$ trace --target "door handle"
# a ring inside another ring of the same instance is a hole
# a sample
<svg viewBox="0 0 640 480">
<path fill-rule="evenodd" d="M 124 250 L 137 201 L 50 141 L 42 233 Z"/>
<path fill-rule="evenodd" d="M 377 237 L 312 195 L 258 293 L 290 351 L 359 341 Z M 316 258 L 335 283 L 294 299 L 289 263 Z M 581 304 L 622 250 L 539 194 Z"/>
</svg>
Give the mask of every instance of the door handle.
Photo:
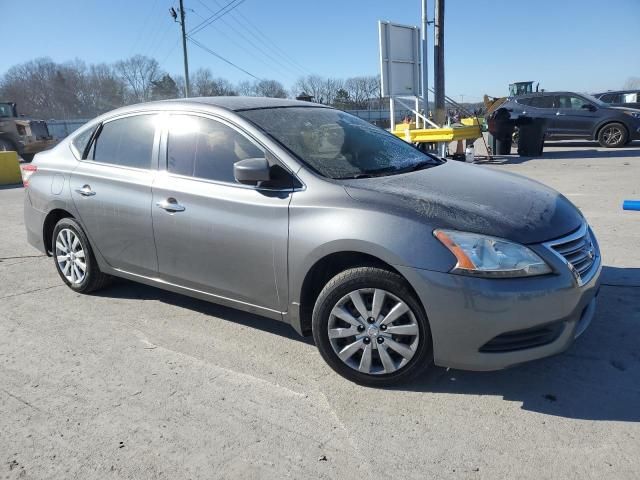
<svg viewBox="0 0 640 480">
<path fill-rule="evenodd" d="M 77 193 L 83 196 L 92 196 L 96 195 L 96 192 L 91 189 L 90 185 L 86 184 L 83 187 L 75 190 Z"/>
<path fill-rule="evenodd" d="M 176 198 L 169 198 L 162 201 L 156 202 L 156 206 L 165 210 L 172 213 L 185 211 L 185 207 L 177 203 Z"/>
<path fill-rule="evenodd" d="M 556 114 L 554 115 L 559 116 L 565 116 L 566 114 L 560 112 L 556 112 Z"/>
</svg>

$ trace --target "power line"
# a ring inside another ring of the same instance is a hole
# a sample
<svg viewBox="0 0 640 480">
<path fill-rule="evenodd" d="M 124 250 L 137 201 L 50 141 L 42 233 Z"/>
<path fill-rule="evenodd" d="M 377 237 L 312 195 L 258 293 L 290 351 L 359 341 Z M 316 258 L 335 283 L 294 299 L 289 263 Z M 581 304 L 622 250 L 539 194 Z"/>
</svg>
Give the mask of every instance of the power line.
<svg viewBox="0 0 640 480">
<path fill-rule="evenodd" d="M 297 68 L 305 74 L 310 74 L 311 72 L 297 61 L 293 57 L 280 47 L 252 22 L 244 15 L 239 11 L 234 12 L 239 17 L 248 25 L 248 27 L 244 26 L 247 30 L 250 33 L 259 41 L 263 42 L 264 41 L 271 44 L 273 49 L 279 52 L 280 56 L 289 62 L 293 66 Z M 230 15 L 238 24 L 242 25 L 234 15 Z M 264 40 L 259 39 L 256 34 L 257 32 Z"/>
<path fill-rule="evenodd" d="M 232 0 L 212 15 L 205 21 L 202 22 L 187 33 L 190 35 L 197 33 L 226 14 L 228 13 L 246 1 L 247 0 Z"/>
<path fill-rule="evenodd" d="M 235 28 L 228 22 L 224 18 L 220 21 L 228 26 L 232 31 L 234 36 L 244 39 L 252 48 L 271 60 L 272 64 L 268 65 L 272 68 L 274 67 L 273 62 L 286 71 L 291 72 L 281 75 L 288 78 L 294 78 L 290 75 L 300 75 L 288 65 L 284 64 L 271 54 Z M 228 38 L 234 43 L 235 43 L 241 48 L 265 63 L 263 59 L 257 56 L 250 50 L 244 48 L 239 45 L 233 39 L 233 37 L 224 36 Z M 200 0 L 198 0 L 203 6 L 211 11 L 212 9 Z M 219 32 L 224 34 L 221 29 L 217 29 Z"/>
<path fill-rule="evenodd" d="M 198 41 L 187 35 L 188 40 L 205 51 L 246 74 L 257 80 L 261 81 L 262 79 L 251 73 L 227 59 L 210 49 Z"/>
</svg>

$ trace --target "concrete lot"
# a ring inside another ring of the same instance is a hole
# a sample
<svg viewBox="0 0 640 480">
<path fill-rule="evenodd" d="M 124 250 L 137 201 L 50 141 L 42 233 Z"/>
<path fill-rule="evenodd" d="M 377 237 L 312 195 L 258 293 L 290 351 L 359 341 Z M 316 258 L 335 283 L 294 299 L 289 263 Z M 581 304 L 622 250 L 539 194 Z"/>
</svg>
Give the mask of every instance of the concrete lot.
<svg viewBox="0 0 640 480">
<path fill-rule="evenodd" d="M 521 173 L 555 187 L 582 208 L 600 240 L 606 267 L 596 318 L 588 331 L 563 355 L 500 372 L 478 373 L 436 369 L 410 384 L 391 390 L 364 389 L 340 378 L 325 365 L 311 341 L 299 338 L 287 325 L 124 281 L 92 296 L 77 295 L 61 284 L 50 258 L 43 257 L 26 244 L 22 216 L 22 188 L 0 189 L 0 419 L 0 478 L 168 478 L 473 478 L 521 478 L 638 479 L 640 470 L 640 212 L 622 212 L 621 203 L 624 198 L 640 198 L 640 144 L 609 152 L 590 143 L 565 142 L 549 144 L 542 159 L 501 158 L 484 167 Z"/>
</svg>

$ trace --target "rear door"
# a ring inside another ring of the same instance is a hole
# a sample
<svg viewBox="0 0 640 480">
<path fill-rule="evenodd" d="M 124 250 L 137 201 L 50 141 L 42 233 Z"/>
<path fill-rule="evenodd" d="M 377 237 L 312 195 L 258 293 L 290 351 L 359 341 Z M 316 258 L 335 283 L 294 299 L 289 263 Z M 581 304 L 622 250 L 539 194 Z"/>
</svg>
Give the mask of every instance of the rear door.
<svg viewBox="0 0 640 480">
<path fill-rule="evenodd" d="M 265 156 L 265 149 L 238 129 L 220 119 L 190 114 L 172 114 L 167 124 L 167 133 L 161 149 L 162 168 L 153 186 L 153 223 L 161 278 L 168 282 L 217 296 L 223 302 L 273 316 L 287 308 L 287 286 L 288 209 L 293 191 L 292 179 L 286 171 L 276 184 L 264 185 L 260 188 L 239 184 L 234 180 L 233 165 L 239 160 Z M 274 159 L 267 154 L 274 172 L 281 168 Z"/>
<path fill-rule="evenodd" d="M 537 95 L 528 99 L 527 106 L 523 114 L 535 118 L 541 118 L 547 120 L 547 134 L 551 135 L 555 134 L 554 126 L 555 114 L 553 99 L 553 96 L 547 95 Z"/>
<path fill-rule="evenodd" d="M 556 115 L 555 124 L 555 129 L 559 135 L 570 137 L 590 137 L 600 117 L 596 107 L 588 100 L 578 95 L 572 94 L 560 94 L 555 96 Z"/>
<path fill-rule="evenodd" d="M 109 120 L 100 126 L 85 157 L 73 173 L 71 179 L 72 198 L 92 244 L 112 267 L 143 275 L 157 274 L 157 263 L 151 217 L 151 185 L 157 170 L 157 146 L 160 138 L 156 133 L 157 118 L 156 114 L 136 114 Z"/>
</svg>

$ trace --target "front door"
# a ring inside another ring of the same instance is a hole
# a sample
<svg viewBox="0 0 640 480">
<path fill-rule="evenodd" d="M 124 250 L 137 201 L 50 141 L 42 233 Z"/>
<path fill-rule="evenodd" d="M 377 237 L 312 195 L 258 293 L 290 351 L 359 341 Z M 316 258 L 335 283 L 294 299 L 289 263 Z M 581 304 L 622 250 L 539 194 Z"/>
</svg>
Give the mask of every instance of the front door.
<svg viewBox="0 0 640 480">
<path fill-rule="evenodd" d="M 555 117 L 555 129 L 559 135 L 570 137 L 590 137 L 599 118 L 596 107 L 586 99 L 578 95 L 568 94 L 556 95 L 555 105 L 556 107 Z"/>
<path fill-rule="evenodd" d="M 143 275 L 155 275 L 157 271 L 157 262 L 152 228 L 151 207 L 152 196 L 151 185 L 157 169 L 157 143 L 155 115 L 146 114 L 123 117 L 105 122 L 100 128 L 86 156 L 72 173 L 71 180 L 72 198 L 92 245 L 112 267 Z"/>
<path fill-rule="evenodd" d="M 265 314 L 280 312 L 287 308 L 287 291 L 288 209 L 293 189 L 290 182 L 265 188 L 258 188 L 237 183 L 233 175 L 233 164 L 242 159 L 265 156 L 265 150 L 234 127 L 213 118 L 183 114 L 169 116 L 166 141 L 162 148 L 166 155 L 166 171 L 160 172 L 153 185 L 153 222 L 161 277 L 168 282 L 214 295 L 233 305 L 248 307 Z"/>
</svg>

